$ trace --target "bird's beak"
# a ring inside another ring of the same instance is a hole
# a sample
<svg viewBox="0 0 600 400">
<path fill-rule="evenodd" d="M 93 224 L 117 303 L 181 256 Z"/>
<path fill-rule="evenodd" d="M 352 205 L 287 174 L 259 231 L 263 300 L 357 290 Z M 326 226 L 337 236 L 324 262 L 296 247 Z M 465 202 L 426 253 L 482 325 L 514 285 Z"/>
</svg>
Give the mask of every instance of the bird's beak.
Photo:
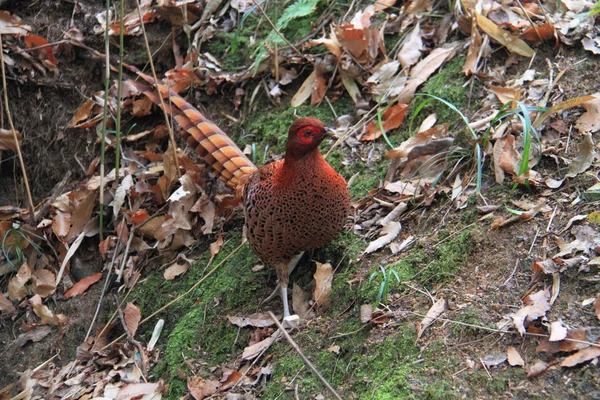
<svg viewBox="0 0 600 400">
<path fill-rule="evenodd" d="M 326 134 L 328 134 L 330 136 L 335 136 L 336 132 L 336 130 L 334 128 L 325 126 L 327 127 L 324 128 Z"/>
</svg>

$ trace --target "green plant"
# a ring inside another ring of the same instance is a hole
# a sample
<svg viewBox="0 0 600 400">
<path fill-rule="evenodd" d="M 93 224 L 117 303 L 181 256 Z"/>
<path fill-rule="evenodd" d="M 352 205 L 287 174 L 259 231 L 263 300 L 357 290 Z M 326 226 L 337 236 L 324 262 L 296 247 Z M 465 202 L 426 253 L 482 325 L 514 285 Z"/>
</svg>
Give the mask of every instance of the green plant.
<svg viewBox="0 0 600 400">
<path fill-rule="evenodd" d="M 373 307 L 374 310 L 380 303 L 387 304 L 387 298 L 389 293 L 390 287 L 390 283 L 394 277 L 399 284 L 401 282 L 400 278 L 398 274 L 395 270 L 391 269 L 387 270 L 385 267 L 380 265 L 377 270 L 372 273 L 368 281 L 371 282 L 377 277 L 379 278 L 379 290 L 376 297 Z"/>
<path fill-rule="evenodd" d="M 11 253 L 14 253 L 19 264 L 23 263 L 26 258 L 23 250 L 25 246 L 24 245 L 23 240 L 30 244 L 40 255 L 41 253 L 41 248 L 28 237 L 28 235 L 42 240 L 46 240 L 44 238 L 37 235 L 32 232 L 21 227 L 21 225 L 17 222 L 13 222 L 12 227 L 6 231 L 2 239 L 1 247 L 3 255 L 12 269 L 17 269 L 10 257 Z"/>
</svg>

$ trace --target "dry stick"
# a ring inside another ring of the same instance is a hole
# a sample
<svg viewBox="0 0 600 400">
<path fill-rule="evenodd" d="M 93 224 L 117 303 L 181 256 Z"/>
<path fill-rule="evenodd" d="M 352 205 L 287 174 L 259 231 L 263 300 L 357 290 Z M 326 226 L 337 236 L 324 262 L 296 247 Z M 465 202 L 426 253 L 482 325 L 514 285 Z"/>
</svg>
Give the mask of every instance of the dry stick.
<svg viewBox="0 0 600 400">
<path fill-rule="evenodd" d="M 154 87 L 158 95 L 164 115 L 167 126 L 174 159 L 176 167 L 178 177 L 181 177 L 181 173 L 177 156 L 176 150 L 177 148 L 174 136 L 172 125 L 164 103 L 163 97 L 159 89 L 157 84 L 159 81 L 157 77 L 156 72 L 153 61 L 152 54 L 147 37 L 146 33 L 139 0 L 136 0 L 136 3 L 140 20 L 140 23 L 147 53 L 149 58 L 149 62 L 153 77 L 154 81 Z"/>
<path fill-rule="evenodd" d="M 168 303 L 164 306 L 154 312 L 147 317 L 140 321 L 139 326 L 147 322 L 152 318 L 165 310 L 186 296 L 199 286 L 202 283 L 211 275 L 223 264 L 239 250 L 245 243 L 242 243 L 236 248 L 228 255 L 224 259 L 197 282 L 193 285 L 184 293 Z M 124 333 L 110 343 L 103 347 L 103 350 L 108 348 L 118 341 L 125 337 Z"/>
<path fill-rule="evenodd" d="M 13 137 L 23 176 L 28 198 L 30 215 L 31 221 L 34 222 L 35 215 L 34 214 L 34 206 L 30 188 L 25 166 L 16 132 L 10 111 L 7 91 L 6 74 L 3 53 L 3 46 L 2 35 L 0 32 L 0 60 L 2 75 L 2 79 L 4 94 L 4 98 L 5 110 L 9 124 Z"/>
<path fill-rule="evenodd" d="M 301 57 L 305 56 L 291 43 L 285 38 L 283 34 L 279 32 L 279 31 L 273 23 L 259 3 L 258 0 L 253 0 L 254 3 L 265 18 L 269 24 L 275 32 L 278 35 L 282 38 L 289 47 Z"/>
<path fill-rule="evenodd" d="M 39 210 L 35 212 L 35 217 L 34 219 L 37 224 L 44 216 L 49 210 L 51 205 L 62 192 L 63 191 L 71 176 L 71 171 L 67 171 L 67 172 L 61 181 L 55 186 L 51 195 L 48 199 Z"/>
<path fill-rule="evenodd" d="M 126 225 L 124 221 L 118 234 L 113 255 L 106 278 L 96 309 L 88 330 L 84 339 L 84 343 L 90 335 L 96 320 L 99 314 L 102 301 L 107 290 L 111 275 L 115 262 L 116 256 L 118 252 L 120 240 L 119 239 L 122 235 L 125 225 Z M 126 254 L 123 255 L 126 257 Z"/>
<path fill-rule="evenodd" d="M 307 357 L 304 354 L 300 348 L 295 342 L 289 334 L 284 328 L 273 313 L 270 310 L 268 313 L 270 317 L 279 329 L 284 335 L 286 339 L 302 359 L 303 361 L 319 379 L 336 399 L 342 400 L 342 398 L 320 373 Z"/>
</svg>

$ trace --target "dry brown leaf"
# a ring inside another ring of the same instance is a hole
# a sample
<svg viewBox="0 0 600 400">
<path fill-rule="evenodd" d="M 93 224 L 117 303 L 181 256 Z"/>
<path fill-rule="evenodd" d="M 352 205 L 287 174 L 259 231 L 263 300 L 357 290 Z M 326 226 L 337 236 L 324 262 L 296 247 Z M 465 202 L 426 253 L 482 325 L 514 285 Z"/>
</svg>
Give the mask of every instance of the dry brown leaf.
<svg viewBox="0 0 600 400">
<path fill-rule="evenodd" d="M 408 35 L 402 46 L 397 54 L 397 58 L 400 62 L 403 68 L 409 68 L 418 62 L 422 55 L 422 51 L 424 48 L 422 37 L 421 27 L 418 21 L 416 25 Z"/>
<path fill-rule="evenodd" d="M 354 79 L 342 73 L 341 76 L 342 82 L 348 93 L 354 102 L 356 104 L 361 98 L 360 90 Z"/>
<path fill-rule="evenodd" d="M 91 100 L 86 100 L 79 108 L 76 112 L 71 121 L 68 128 L 87 128 L 95 125 L 102 119 L 102 115 L 101 108 L 98 104 Z M 94 93 L 93 98 L 103 97 L 104 91 Z M 92 110 L 94 110 L 94 114 L 91 118 Z"/>
<path fill-rule="evenodd" d="M 553 342 L 558 341 L 560 341 L 566 338 L 568 330 L 568 328 L 565 323 L 561 320 L 559 320 L 551 323 L 549 328 L 550 332 L 550 334 L 549 341 Z"/>
<path fill-rule="evenodd" d="M 298 107 L 304 103 L 309 97 L 311 97 L 316 80 L 316 75 L 317 77 L 316 71 L 313 71 L 307 78 L 303 83 L 297 93 L 293 97 L 290 103 L 292 107 Z"/>
<path fill-rule="evenodd" d="M 323 99 L 325 95 L 327 84 L 325 77 L 320 74 L 316 74 L 315 81 L 312 89 L 311 98 L 311 105 L 316 105 L 320 103 Z"/>
<path fill-rule="evenodd" d="M 309 44 L 312 48 L 312 46 L 321 44 L 325 46 L 329 52 L 335 55 L 338 60 L 342 56 L 343 51 L 340 44 L 335 37 L 329 38 L 323 38 L 325 37 L 317 39 L 311 40 L 310 39 Z"/>
<path fill-rule="evenodd" d="M 360 308 L 360 322 L 364 324 L 370 322 L 373 312 L 373 306 L 370 304 L 362 304 Z"/>
<path fill-rule="evenodd" d="M 196 203 L 190 210 L 192 212 L 198 212 L 203 219 L 205 223 L 201 228 L 203 233 L 206 234 L 212 233 L 212 231 L 214 224 L 214 219 L 216 215 L 216 206 L 210 199 L 206 193 L 203 193 Z"/>
<path fill-rule="evenodd" d="M 129 383 L 119 389 L 116 395 L 116 399 L 140 399 L 144 398 L 151 399 L 160 397 L 161 385 L 158 383 Z"/>
<path fill-rule="evenodd" d="M 90 286 L 102 278 L 102 273 L 97 273 L 82 279 L 73 285 L 70 289 L 65 292 L 64 297 L 67 298 L 73 297 L 84 293 Z"/>
<path fill-rule="evenodd" d="M 369 243 L 368 247 L 365 249 L 364 253 L 368 254 L 378 250 L 390 243 L 397 237 L 401 230 L 401 226 L 400 222 L 394 221 L 390 221 L 384 224 L 380 234 L 381 236 L 375 240 Z"/>
<path fill-rule="evenodd" d="M 70 244 L 75 238 L 81 234 L 93 211 L 96 203 L 96 192 L 83 190 L 76 190 L 78 191 L 71 192 L 72 200 L 74 207 L 70 220 L 71 227 L 65 239 Z"/>
<path fill-rule="evenodd" d="M 522 40 L 501 28 L 492 21 L 480 14 L 476 12 L 474 12 L 478 25 L 481 29 L 495 40 L 504 46 L 510 51 L 522 56 L 532 58 L 535 52 Z"/>
<path fill-rule="evenodd" d="M 29 303 L 31 304 L 35 314 L 41 319 L 41 324 L 46 325 L 64 325 L 67 321 L 67 317 L 63 314 L 54 314 L 47 306 L 43 305 L 41 297 L 38 294 L 29 299 Z"/>
<path fill-rule="evenodd" d="M 310 293 L 304 292 L 298 284 L 294 284 L 292 291 L 292 306 L 295 313 L 301 318 L 309 320 L 315 318 L 315 313 L 311 306 L 310 301 L 311 297 Z"/>
<path fill-rule="evenodd" d="M 223 240 L 223 236 L 222 235 L 218 235 L 216 241 L 210 244 L 210 252 L 211 256 L 209 261 L 209 265 L 213 261 L 214 257 L 219 253 L 220 249 L 224 242 Z"/>
<path fill-rule="evenodd" d="M 467 55 L 465 63 L 463 66 L 462 71 L 467 76 L 472 74 L 477 71 L 477 65 L 480 57 L 480 53 L 482 45 L 482 38 L 480 33 L 476 25 L 476 19 L 472 17 L 471 22 L 471 30 L 469 46 Z"/>
<path fill-rule="evenodd" d="M 14 345 L 21 347 L 25 346 L 29 342 L 38 342 L 44 339 L 47 335 L 51 333 L 54 328 L 47 326 L 39 326 L 29 331 L 18 336 L 14 343 Z"/>
<path fill-rule="evenodd" d="M 542 361 L 538 360 L 535 364 L 526 366 L 526 370 L 528 377 L 534 377 L 538 376 L 547 370 L 550 365 Z"/>
<path fill-rule="evenodd" d="M 571 352 L 589 347 L 588 342 L 595 342 L 600 336 L 600 335 L 595 328 L 584 328 L 580 329 L 574 329 L 568 330 L 565 340 L 556 342 L 552 342 L 547 338 L 542 339 L 536 348 L 536 352 L 544 352 L 554 354 L 561 352 Z M 572 339 L 574 340 L 567 340 Z"/>
<path fill-rule="evenodd" d="M 446 124 L 440 124 L 420 132 L 401 143 L 399 146 L 387 152 L 385 156 L 389 158 L 393 158 L 408 159 L 410 153 L 417 147 L 426 145 L 437 140 L 444 139 L 448 134 L 448 128 Z"/>
<path fill-rule="evenodd" d="M 42 297 L 47 297 L 54 293 L 56 289 L 56 282 L 54 273 L 49 270 L 45 269 L 41 269 L 34 272 L 31 277 L 32 283 L 32 289 L 33 293 L 40 295 Z"/>
<path fill-rule="evenodd" d="M 331 302 L 330 295 L 332 288 L 333 272 L 332 267 L 330 263 L 326 263 L 322 264 L 316 261 L 316 270 L 314 276 L 316 286 L 313 292 L 313 299 L 318 307 L 326 306 Z"/>
<path fill-rule="evenodd" d="M 407 104 L 411 101 L 418 87 L 426 81 L 442 64 L 450 59 L 455 55 L 460 43 L 455 42 L 443 47 L 439 47 L 433 50 L 429 55 L 414 66 L 410 72 L 410 77 L 401 93 L 398 96 L 400 102 Z"/>
<path fill-rule="evenodd" d="M 183 263 L 177 262 L 173 263 L 173 264 L 164 270 L 163 276 L 165 280 L 170 281 L 183 274 L 189 269 L 190 265 L 187 261 L 181 262 Z"/>
<path fill-rule="evenodd" d="M 397 103 L 386 110 L 382 119 L 382 125 L 385 132 L 387 132 L 400 126 L 404 120 L 405 115 L 408 108 L 406 104 Z M 370 141 L 379 138 L 382 134 L 379 124 L 375 121 L 372 121 L 367 125 L 365 134 L 360 137 L 361 141 Z"/>
<path fill-rule="evenodd" d="M 139 325 L 141 318 L 141 312 L 139 308 L 132 303 L 128 302 L 125 309 L 123 313 L 125 324 L 132 338 L 134 337 Z"/>
<path fill-rule="evenodd" d="M 426 315 L 422 321 L 419 325 L 418 330 L 417 340 L 421 338 L 422 335 L 427 328 L 434 323 L 436 319 L 440 317 L 446 310 L 447 304 L 444 298 L 440 298 L 440 299 L 436 301 L 428 311 Z"/>
<path fill-rule="evenodd" d="M 514 346 L 509 346 L 506 353 L 507 355 L 508 363 L 512 366 L 523 366 L 525 365 L 524 361 L 519 353 L 515 348 Z"/>
<path fill-rule="evenodd" d="M 16 311 L 16 310 L 11 301 L 1 292 L 0 293 L 0 311 L 4 314 L 8 314 L 13 312 Z"/>
<path fill-rule="evenodd" d="M 525 321 L 533 321 L 545 315 L 548 310 L 550 310 L 551 306 L 549 302 L 550 294 L 548 290 L 542 290 L 527 296 L 522 300 L 526 305 L 515 313 L 511 315 L 511 317 L 515 326 L 521 335 L 524 335 L 526 330 L 524 325 Z"/>
<path fill-rule="evenodd" d="M 255 358 L 260 355 L 260 354 L 271 346 L 275 339 L 275 335 L 273 335 L 259 342 L 245 348 L 242 355 L 242 360 L 251 360 Z M 298 312 L 295 309 L 293 310 Z"/>
<path fill-rule="evenodd" d="M 517 151 L 515 145 L 515 137 L 509 134 L 505 138 L 498 140 L 503 142 L 504 145 L 501 153 L 499 159 L 499 165 L 502 170 L 512 175 L 517 175 L 521 159 L 520 155 Z"/>
<path fill-rule="evenodd" d="M 54 233 L 58 238 L 63 239 L 69 232 L 71 224 L 71 214 L 62 211 L 57 209 L 53 218 L 52 229 Z"/>
<path fill-rule="evenodd" d="M 17 274 L 9 281 L 8 286 L 8 295 L 11 300 L 22 300 L 28 294 L 25 285 L 31 278 L 32 272 L 27 263 L 24 263 L 20 268 Z"/>
<path fill-rule="evenodd" d="M 16 131 L 15 132 L 17 139 L 17 143 L 15 143 L 14 136 L 12 131 L 7 129 L 0 129 L 0 150 L 7 150 L 16 151 L 17 145 L 21 147 L 22 138 L 20 132 Z"/>
<path fill-rule="evenodd" d="M 533 123 L 534 128 L 538 128 L 548 117 L 556 112 L 562 111 L 578 106 L 582 105 L 590 101 L 597 99 L 599 95 L 595 94 L 596 95 L 586 95 L 563 101 L 553 106 L 547 111 L 537 117 Z"/>
<path fill-rule="evenodd" d="M 567 357 L 561 362 L 561 366 L 566 367 L 573 367 L 585 362 L 592 360 L 596 358 L 600 357 L 600 347 L 595 346 L 591 346 L 578 351 L 578 352 Z"/>
<path fill-rule="evenodd" d="M 247 316 L 227 316 L 229 322 L 241 328 L 248 326 L 259 328 L 267 327 L 275 324 L 267 313 L 255 313 Z"/>
<path fill-rule="evenodd" d="M 521 100 L 521 94 L 519 90 L 514 88 L 507 87 L 503 87 L 488 85 L 488 87 L 492 92 L 499 100 L 503 105 L 510 102 L 516 102 Z"/>
<path fill-rule="evenodd" d="M 592 164 L 594 160 L 596 152 L 592 138 L 591 132 L 587 132 L 583 134 L 583 141 L 579 147 L 578 151 L 577 156 L 569 166 L 568 173 L 564 176 L 569 177 L 573 177 L 587 170 Z"/>
<path fill-rule="evenodd" d="M 393 6 L 396 2 L 398 0 L 378 0 L 375 4 L 374 11 L 377 12 L 387 9 L 388 7 Z"/>
<path fill-rule="evenodd" d="M 130 190 L 133 185 L 133 178 L 131 174 L 129 174 L 122 180 L 115 192 L 114 198 L 112 203 L 113 213 L 114 217 L 116 220 L 121 210 L 121 208 L 125 201 L 125 199 Z"/>
<path fill-rule="evenodd" d="M 594 311 L 596 316 L 600 321 L 600 296 L 597 296 L 593 303 L 594 309 Z"/>
</svg>

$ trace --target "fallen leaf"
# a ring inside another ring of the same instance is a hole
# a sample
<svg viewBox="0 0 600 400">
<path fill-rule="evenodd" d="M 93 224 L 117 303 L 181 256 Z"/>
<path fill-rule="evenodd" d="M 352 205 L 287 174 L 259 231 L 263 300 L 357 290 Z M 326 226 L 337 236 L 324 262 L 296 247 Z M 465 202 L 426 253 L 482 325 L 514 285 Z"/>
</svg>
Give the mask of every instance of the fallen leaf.
<svg viewBox="0 0 600 400">
<path fill-rule="evenodd" d="M 545 315 L 546 313 L 552 307 L 548 301 L 550 296 L 549 290 L 542 290 L 527 296 L 522 300 L 526 305 L 511 316 L 515 326 L 521 335 L 525 335 L 525 331 L 524 321 L 533 321 Z"/>
<path fill-rule="evenodd" d="M 12 130 L 4 129 L 0 129 L 0 150 L 8 150 L 15 151 L 17 150 L 17 146 L 21 146 L 22 138 L 20 132 L 16 131 L 14 136 Z M 17 139 L 17 142 L 15 142 L 15 134 Z"/>
<path fill-rule="evenodd" d="M 43 326 L 39 326 L 29 331 L 18 336 L 14 344 L 17 346 L 21 347 L 25 346 L 29 342 L 38 342 L 44 339 L 53 329 L 51 326 L 45 325 Z"/>
<path fill-rule="evenodd" d="M 400 100 L 399 101 L 405 104 L 409 104 L 413 97 L 418 87 L 422 84 L 427 81 L 430 76 L 447 61 L 453 57 L 456 53 L 456 51 L 461 45 L 461 43 L 455 42 L 441 47 L 435 48 L 428 56 L 417 63 L 410 71 L 410 79 L 407 81 L 405 86 L 398 96 Z"/>
<path fill-rule="evenodd" d="M 47 297 L 54 293 L 56 289 L 56 282 L 54 273 L 46 269 L 42 269 L 34 272 L 31 277 L 32 283 L 32 289 L 33 293 L 38 294 L 42 297 Z"/>
<path fill-rule="evenodd" d="M 242 357 L 243 360 L 251 360 L 255 358 L 260 355 L 260 354 L 271 346 L 275 339 L 275 334 L 263 340 L 252 345 L 247 347 L 243 350 Z M 296 308 L 293 310 L 297 312 Z"/>
<path fill-rule="evenodd" d="M 547 370 L 550 365 L 542 361 L 538 360 L 535 364 L 526 366 L 526 370 L 528 377 L 534 377 L 538 376 Z"/>
<path fill-rule="evenodd" d="M 569 177 L 573 177 L 587 170 L 592 164 L 594 160 L 596 154 L 593 141 L 592 136 L 590 132 L 583 133 L 583 140 L 578 150 L 577 156 L 569 166 L 568 173 L 564 176 Z"/>
<path fill-rule="evenodd" d="M 382 120 L 382 124 L 384 132 L 387 132 L 400 126 L 404 120 L 405 115 L 408 108 L 406 104 L 397 103 L 386 110 L 383 115 Z M 383 133 L 379 125 L 376 121 L 372 121 L 367 125 L 365 134 L 361 136 L 360 141 L 370 141 L 379 138 Z"/>
<path fill-rule="evenodd" d="M 474 13 L 478 25 L 485 33 L 504 46 L 510 51 L 522 56 L 530 58 L 534 56 L 534 50 L 530 47 L 522 40 L 501 28 L 492 21 L 480 14 L 476 12 Z"/>
<path fill-rule="evenodd" d="M 227 318 L 229 322 L 241 328 L 249 326 L 260 328 L 266 327 L 274 325 L 274 323 L 267 313 L 255 313 L 247 316 L 228 316 Z"/>
<path fill-rule="evenodd" d="M 292 107 L 298 107 L 304 103 L 309 97 L 311 97 L 316 80 L 316 75 L 317 77 L 316 71 L 313 71 L 307 78 L 303 83 L 297 93 L 293 97 L 290 103 Z"/>
<path fill-rule="evenodd" d="M 550 329 L 550 335 L 549 340 L 552 341 L 560 341 L 564 339 L 567 335 L 568 328 L 565 323 L 561 320 L 551 322 L 550 326 L 549 331 Z"/>
<path fill-rule="evenodd" d="M 73 285 L 70 289 L 65 292 L 64 297 L 67 298 L 73 297 L 84 293 L 90 286 L 102 278 L 102 273 L 97 273 L 82 279 Z"/>
<path fill-rule="evenodd" d="M 333 272 L 332 267 L 330 263 L 326 263 L 322 264 L 316 261 L 316 270 L 314 276 L 316 286 L 313 292 L 313 299 L 318 307 L 321 307 L 329 304 L 331 300 L 330 295 L 332 288 Z"/>
<path fill-rule="evenodd" d="M 567 357 L 561 362 L 561 366 L 566 367 L 573 367 L 596 358 L 600 357 L 600 347 L 596 346 L 591 346 L 578 351 L 578 352 Z"/>
<path fill-rule="evenodd" d="M 514 346 L 509 346 L 506 353 L 509 365 L 514 366 L 523 366 L 525 365 L 524 361 L 519 353 Z"/>
<path fill-rule="evenodd" d="M 483 365 L 487 367 L 497 366 L 503 363 L 508 359 L 507 354 L 503 353 L 499 354 L 486 356 L 480 359 Z"/>
<path fill-rule="evenodd" d="M 401 226 L 400 222 L 394 221 L 390 221 L 384 224 L 380 234 L 381 236 L 377 239 L 369 243 L 368 247 L 365 249 L 364 253 L 368 254 L 380 249 L 393 241 L 399 234 L 401 230 Z"/>
<path fill-rule="evenodd" d="M 442 315 L 446 311 L 447 304 L 444 298 L 441 298 L 437 301 L 436 301 L 428 311 L 425 317 L 419 325 L 418 330 L 417 340 L 420 339 L 422 335 L 427 328 L 434 323 L 436 319 Z"/>
<path fill-rule="evenodd" d="M 362 304 L 360 308 L 360 322 L 364 324 L 370 322 L 373 312 L 373 306 L 370 304 Z"/>
<path fill-rule="evenodd" d="M 219 253 L 220 249 L 224 242 L 223 240 L 223 236 L 222 235 L 218 235 L 217 240 L 214 242 L 210 244 L 210 252 L 211 256 L 209 260 L 209 264 L 213 262 L 214 257 Z"/>
<path fill-rule="evenodd" d="M 4 314 L 9 314 L 15 311 L 17 311 L 16 310 L 11 301 L 1 292 L 0 293 L 0 311 Z"/>
<path fill-rule="evenodd" d="M 409 68 L 418 62 L 422 55 L 422 51 L 424 48 L 420 23 L 418 22 L 408 35 L 397 54 L 397 58 L 404 69 L 405 68 Z"/>
<path fill-rule="evenodd" d="M 167 268 L 165 270 L 163 274 L 164 279 L 168 281 L 172 280 L 181 275 L 185 273 L 189 269 L 190 265 L 187 261 L 181 262 L 181 263 L 177 261 Z"/>
<path fill-rule="evenodd" d="M 128 383 L 120 388 L 116 394 L 115 400 L 143 399 L 149 399 L 160 398 L 160 394 L 161 386 L 159 383 Z"/>
<path fill-rule="evenodd" d="M 8 295 L 11 300 L 22 300 L 28 293 L 25 285 L 31 278 L 32 272 L 27 263 L 24 263 L 20 268 L 17 274 L 9 281 L 8 286 Z"/>
<path fill-rule="evenodd" d="M 310 304 L 311 294 L 304 292 L 298 284 L 294 284 L 292 291 L 292 306 L 295 313 L 302 318 L 309 320 L 315 318 L 315 314 Z"/>
<path fill-rule="evenodd" d="M 593 303 L 594 309 L 594 311 L 596 316 L 600 321 L 600 296 L 597 296 Z"/>
<path fill-rule="evenodd" d="M 141 318 L 141 312 L 139 308 L 132 303 L 128 302 L 125 309 L 123 313 L 125 324 L 132 338 L 134 337 L 139 325 Z"/>
<path fill-rule="evenodd" d="M 41 297 L 42 296 L 36 295 L 29 299 L 29 303 L 31 304 L 35 314 L 41 319 L 41 325 L 64 325 L 67 321 L 67 317 L 63 314 L 54 314 L 47 306 L 43 305 Z"/>
</svg>

